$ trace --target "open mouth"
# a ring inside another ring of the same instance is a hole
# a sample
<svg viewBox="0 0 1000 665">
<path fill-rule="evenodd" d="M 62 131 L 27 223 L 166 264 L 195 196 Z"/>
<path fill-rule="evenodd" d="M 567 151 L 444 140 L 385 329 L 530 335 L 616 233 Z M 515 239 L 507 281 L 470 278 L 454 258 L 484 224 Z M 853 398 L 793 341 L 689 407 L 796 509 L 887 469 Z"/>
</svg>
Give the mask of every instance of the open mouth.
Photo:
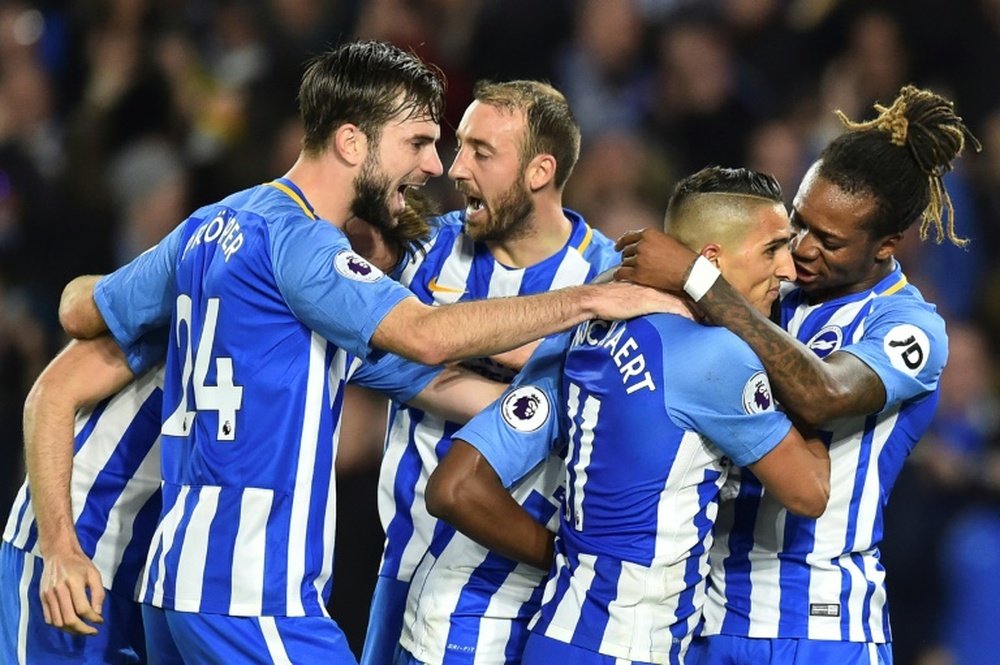
<svg viewBox="0 0 1000 665">
<path fill-rule="evenodd" d="M 468 217 L 481 211 L 485 208 L 485 204 L 482 199 L 466 195 L 466 213 Z"/>
</svg>

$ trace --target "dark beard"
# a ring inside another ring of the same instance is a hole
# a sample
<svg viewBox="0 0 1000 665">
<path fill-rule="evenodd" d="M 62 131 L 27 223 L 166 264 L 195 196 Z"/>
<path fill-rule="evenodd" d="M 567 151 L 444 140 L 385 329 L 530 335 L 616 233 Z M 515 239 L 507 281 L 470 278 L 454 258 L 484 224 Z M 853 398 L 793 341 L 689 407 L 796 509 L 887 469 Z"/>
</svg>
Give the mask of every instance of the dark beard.
<svg viewBox="0 0 1000 665">
<path fill-rule="evenodd" d="M 468 234 L 475 240 L 482 242 L 505 242 L 521 238 L 528 233 L 528 220 L 534 210 L 533 202 L 527 189 L 521 182 L 516 182 L 509 190 L 499 197 L 495 209 L 491 211 L 490 226 Z"/>
<path fill-rule="evenodd" d="M 354 181 L 355 197 L 351 204 L 351 211 L 353 215 L 367 222 L 379 230 L 388 231 L 395 227 L 396 221 L 390 214 L 388 207 L 388 200 L 390 184 L 389 178 L 380 172 L 378 160 L 370 154 L 366 159 L 361 171 Z"/>
</svg>

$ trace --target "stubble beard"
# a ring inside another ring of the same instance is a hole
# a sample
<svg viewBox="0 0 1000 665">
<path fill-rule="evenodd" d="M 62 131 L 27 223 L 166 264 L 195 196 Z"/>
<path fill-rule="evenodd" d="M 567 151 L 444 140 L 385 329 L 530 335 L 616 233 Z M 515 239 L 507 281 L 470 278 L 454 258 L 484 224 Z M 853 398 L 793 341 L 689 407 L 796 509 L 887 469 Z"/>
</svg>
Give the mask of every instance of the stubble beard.
<svg viewBox="0 0 1000 665">
<path fill-rule="evenodd" d="M 482 242 L 507 242 L 521 238 L 529 234 L 528 222 L 534 210 L 534 203 L 528 190 L 521 182 L 515 182 L 507 191 L 499 197 L 495 206 L 491 213 L 488 226 L 484 228 L 478 228 L 467 227 L 467 234 L 475 240 Z"/>
<path fill-rule="evenodd" d="M 390 178 L 381 171 L 379 159 L 372 150 L 367 156 L 362 166 L 361 172 L 355 177 L 354 184 L 355 195 L 351 205 L 351 211 L 353 215 L 367 222 L 383 232 L 390 231 L 396 226 L 396 221 L 392 216 L 388 208 L 388 199 L 390 192 Z"/>
</svg>

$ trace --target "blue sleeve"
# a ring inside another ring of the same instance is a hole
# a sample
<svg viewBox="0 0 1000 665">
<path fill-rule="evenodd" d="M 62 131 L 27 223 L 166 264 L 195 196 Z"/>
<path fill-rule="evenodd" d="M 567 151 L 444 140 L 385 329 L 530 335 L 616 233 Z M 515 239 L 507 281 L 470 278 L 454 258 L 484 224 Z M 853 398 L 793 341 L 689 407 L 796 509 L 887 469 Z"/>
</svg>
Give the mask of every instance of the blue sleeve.
<svg viewBox="0 0 1000 665">
<path fill-rule="evenodd" d="M 462 439 L 477 449 L 493 468 L 505 487 L 511 487 L 548 456 L 563 438 L 561 434 L 561 402 L 559 398 L 563 366 L 570 338 L 569 333 L 562 333 L 548 338 L 542 342 L 502 396 L 474 418 L 454 435 L 452 439 Z"/>
<path fill-rule="evenodd" d="M 94 290 L 94 300 L 111 334 L 122 349 L 126 350 L 146 333 L 157 328 L 168 326 L 175 302 L 175 277 L 177 261 L 186 223 L 182 223 L 154 247 L 145 252 L 126 265 L 98 280 Z"/>
<path fill-rule="evenodd" d="M 861 339 L 840 349 L 861 359 L 878 374 L 886 390 L 885 410 L 917 396 L 935 390 L 948 357 L 948 342 L 943 319 L 927 304 L 899 298 L 893 303 L 893 295 L 876 302 L 871 314 L 867 317 Z"/>
<path fill-rule="evenodd" d="M 130 346 L 122 349 L 131 370 L 135 376 L 139 376 L 149 369 L 163 362 L 165 358 L 169 334 L 169 327 L 161 327 L 146 334 Z"/>
<path fill-rule="evenodd" d="M 402 300 L 413 295 L 404 287 L 388 278 L 376 267 L 352 251 L 346 236 L 330 224 L 321 220 L 309 223 L 296 218 L 295 223 L 273 225 L 271 231 L 272 262 L 277 285 L 294 315 L 308 327 L 328 340 L 365 361 L 380 356 L 369 346 L 370 338 L 386 314 Z"/>
<path fill-rule="evenodd" d="M 689 336 L 684 345 L 665 345 L 664 367 L 671 367 L 671 380 L 665 382 L 665 400 L 671 418 L 686 429 L 697 432 L 710 440 L 737 465 L 746 466 L 759 460 L 779 444 L 790 431 L 792 424 L 785 414 L 776 410 L 768 379 L 760 360 L 744 342 L 724 329 L 707 327 L 702 334 Z"/>
<path fill-rule="evenodd" d="M 374 361 L 362 363 L 350 378 L 350 383 L 360 385 L 383 393 L 398 402 L 407 402 L 422 391 L 444 368 L 440 366 L 430 366 L 403 358 L 395 354 L 387 353 Z"/>
</svg>

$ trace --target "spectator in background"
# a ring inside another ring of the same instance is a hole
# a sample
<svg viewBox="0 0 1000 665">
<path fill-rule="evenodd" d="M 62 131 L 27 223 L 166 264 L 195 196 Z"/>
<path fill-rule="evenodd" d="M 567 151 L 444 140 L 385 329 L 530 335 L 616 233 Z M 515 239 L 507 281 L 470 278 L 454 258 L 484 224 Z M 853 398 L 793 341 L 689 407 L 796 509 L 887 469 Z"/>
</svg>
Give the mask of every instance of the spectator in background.
<svg viewBox="0 0 1000 665">
<path fill-rule="evenodd" d="M 583 0 L 575 19 L 572 41 L 560 55 L 557 66 L 557 77 L 579 120 L 584 143 L 605 131 L 637 131 L 641 125 L 652 83 L 649 68 L 643 57 L 645 29 L 637 3 L 631 1 L 609 2 L 602 0 Z"/>
</svg>

